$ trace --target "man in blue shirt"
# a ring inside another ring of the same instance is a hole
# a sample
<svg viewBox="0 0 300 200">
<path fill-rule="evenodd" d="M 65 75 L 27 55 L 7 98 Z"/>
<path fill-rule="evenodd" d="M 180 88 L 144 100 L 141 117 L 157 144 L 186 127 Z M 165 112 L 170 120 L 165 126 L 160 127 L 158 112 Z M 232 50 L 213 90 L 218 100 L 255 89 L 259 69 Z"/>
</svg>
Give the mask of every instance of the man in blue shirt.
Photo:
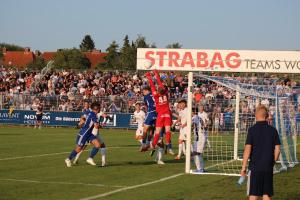
<svg viewBox="0 0 300 200">
<path fill-rule="evenodd" d="M 262 196 L 264 200 L 270 200 L 273 195 L 273 167 L 275 163 L 278 159 L 280 152 L 280 145 L 279 136 L 277 130 L 273 127 L 268 124 L 267 120 L 268 116 L 268 112 L 265 106 L 262 105 L 257 107 L 255 115 L 256 119 L 256 124 L 251 127 L 248 131 L 243 157 L 243 163 L 241 172 L 241 176 L 246 176 L 246 167 L 249 159 L 250 159 L 249 166 L 247 194 L 250 200 L 258 200 Z"/>
<path fill-rule="evenodd" d="M 84 123 L 77 136 L 76 141 L 76 146 L 74 150 L 70 153 L 69 157 L 65 159 L 65 164 L 66 162 L 67 167 L 72 167 L 71 160 L 76 157 L 77 153 L 79 153 L 84 147 L 87 142 L 90 141 L 94 146 L 87 161 L 88 164 L 92 165 L 96 165 L 94 161 L 93 162 L 93 157 L 96 155 L 99 150 L 101 146 L 100 142 L 97 137 L 98 133 L 99 125 L 99 121 L 97 115 L 99 113 L 100 109 L 100 104 L 96 102 L 95 102 L 91 104 L 91 110 L 86 117 L 85 123 Z"/>
</svg>

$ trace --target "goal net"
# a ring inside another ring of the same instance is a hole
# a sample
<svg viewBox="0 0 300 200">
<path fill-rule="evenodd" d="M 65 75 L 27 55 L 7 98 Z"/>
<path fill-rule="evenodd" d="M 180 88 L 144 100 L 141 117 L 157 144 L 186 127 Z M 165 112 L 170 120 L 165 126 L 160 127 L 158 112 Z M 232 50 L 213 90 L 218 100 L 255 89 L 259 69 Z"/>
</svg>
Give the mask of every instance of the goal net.
<svg viewBox="0 0 300 200">
<path fill-rule="evenodd" d="M 205 164 L 205 173 L 200 173 L 194 170 L 195 166 L 190 154 L 186 156 L 186 172 L 197 174 L 210 174 L 239 176 L 242 164 L 243 152 L 248 130 L 255 122 L 255 108 L 261 104 L 265 105 L 269 110 L 269 114 L 268 123 L 277 128 L 280 138 L 282 144 L 281 149 L 280 161 L 274 167 L 274 172 L 279 172 L 293 166 L 298 163 L 296 152 L 298 130 L 297 129 L 296 115 L 297 107 L 296 99 L 297 91 L 285 86 L 279 85 L 279 81 L 275 79 L 243 78 L 238 78 L 214 76 L 209 76 L 200 74 L 192 77 L 194 87 L 189 89 L 193 91 L 194 98 L 191 104 L 193 113 L 199 113 L 199 106 L 203 107 L 209 119 L 205 133 L 207 138 L 207 141 L 203 156 Z M 192 148 L 194 139 L 192 129 L 190 140 L 187 141 L 187 146 Z M 204 94 L 201 98 L 197 98 L 198 94 Z"/>
</svg>

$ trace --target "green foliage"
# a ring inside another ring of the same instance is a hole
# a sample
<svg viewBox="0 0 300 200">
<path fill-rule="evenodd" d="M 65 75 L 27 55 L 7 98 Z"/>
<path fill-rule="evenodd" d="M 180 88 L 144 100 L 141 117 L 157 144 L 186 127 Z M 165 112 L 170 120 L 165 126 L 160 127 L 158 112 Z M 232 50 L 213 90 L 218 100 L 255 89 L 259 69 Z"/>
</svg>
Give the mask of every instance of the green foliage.
<svg viewBox="0 0 300 200">
<path fill-rule="evenodd" d="M 178 49 L 182 48 L 182 45 L 180 43 L 176 42 L 169 44 L 165 47 L 168 48 L 174 49 Z"/>
<path fill-rule="evenodd" d="M 42 69 L 47 65 L 44 59 L 45 58 L 43 58 L 39 56 L 37 56 L 34 60 L 34 61 L 29 64 L 28 63 L 27 69 L 40 70 Z"/>
<path fill-rule="evenodd" d="M 90 67 L 91 63 L 81 51 L 75 48 L 71 49 L 66 49 L 58 50 L 54 57 L 54 65 L 56 68 L 69 69 L 86 69 Z"/>
<path fill-rule="evenodd" d="M 120 63 L 120 53 L 118 51 L 119 45 L 115 42 L 117 41 L 113 41 L 106 50 L 107 54 L 108 53 L 106 57 L 105 56 L 106 62 L 106 63 L 101 66 L 103 66 L 107 69 L 117 69 L 119 67 Z"/>
<path fill-rule="evenodd" d="M 0 43 L 0 60 L 3 56 L 3 48 L 5 47 L 7 51 L 24 51 L 24 48 L 20 46 L 12 44 L 2 43 Z"/>
<path fill-rule="evenodd" d="M 146 42 L 146 38 L 144 36 L 140 35 L 139 34 L 135 42 L 136 49 L 137 48 L 149 48 L 149 44 Z"/>
<path fill-rule="evenodd" d="M 126 70 L 135 69 L 135 62 L 136 64 L 135 57 L 135 48 L 134 46 L 132 47 L 129 42 L 128 35 L 126 35 L 124 39 L 123 47 L 121 48 L 120 61 L 120 67 L 123 69 L 128 69 Z"/>
<path fill-rule="evenodd" d="M 7 51 L 24 51 L 24 47 L 19 46 L 17 45 L 4 43 L 0 43 L 1 52 L 4 47 L 5 47 Z"/>
<path fill-rule="evenodd" d="M 93 50 L 95 47 L 94 41 L 93 40 L 90 35 L 85 35 L 85 36 L 81 43 L 79 47 L 80 47 L 80 50 L 84 52 Z"/>
</svg>

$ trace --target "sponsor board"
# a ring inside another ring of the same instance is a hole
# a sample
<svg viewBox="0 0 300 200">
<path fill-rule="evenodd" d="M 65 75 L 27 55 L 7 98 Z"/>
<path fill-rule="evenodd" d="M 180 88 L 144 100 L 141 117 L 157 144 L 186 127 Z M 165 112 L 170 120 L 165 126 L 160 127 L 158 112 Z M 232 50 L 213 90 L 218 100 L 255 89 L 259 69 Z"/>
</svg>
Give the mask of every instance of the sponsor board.
<svg viewBox="0 0 300 200">
<path fill-rule="evenodd" d="M 137 70 L 149 70 L 153 69 L 173 71 L 205 71 L 228 72 L 259 72 L 263 73 L 267 72 L 276 73 L 300 73 L 300 51 L 261 51 L 239 50 L 214 50 L 198 49 L 200 50 L 192 49 L 166 49 L 144 48 L 138 48 L 137 57 Z M 151 63 L 149 67 L 149 62 Z"/>
<path fill-rule="evenodd" d="M 66 126 L 75 127 L 79 121 L 82 114 L 82 112 L 54 112 L 44 112 L 42 119 L 44 125 L 51 126 Z M 30 125 L 34 125 L 36 121 L 36 116 L 35 111 L 15 110 L 10 115 L 8 110 L 0 110 L 0 124 L 11 124 Z M 107 128 L 111 127 L 118 128 L 133 128 L 130 123 L 131 121 L 131 114 L 126 114 L 122 113 L 118 114 L 112 114 L 108 113 L 109 117 L 100 119 L 100 123 L 101 123 Z"/>
</svg>

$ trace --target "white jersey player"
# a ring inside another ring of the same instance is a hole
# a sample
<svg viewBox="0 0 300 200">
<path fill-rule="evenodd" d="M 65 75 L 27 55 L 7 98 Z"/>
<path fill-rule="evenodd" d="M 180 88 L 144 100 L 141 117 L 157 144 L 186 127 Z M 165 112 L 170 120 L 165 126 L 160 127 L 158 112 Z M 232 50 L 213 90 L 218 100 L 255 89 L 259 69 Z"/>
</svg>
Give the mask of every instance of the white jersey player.
<svg viewBox="0 0 300 200">
<path fill-rule="evenodd" d="M 141 111 L 140 104 L 138 103 L 136 103 L 135 108 L 136 109 L 134 113 L 134 121 L 137 122 L 138 126 L 136 132 L 136 137 L 135 135 L 136 140 L 138 140 L 142 145 L 143 143 L 143 127 L 145 119 L 145 115 L 146 116 L 144 111 L 142 109 Z"/>
<path fill-rule="evenodd" d="M 204 173 L 204 166 L 203 153 L 207 142 L 207 138 L 205 134 L 205 124 L 203 120 L 196 114 L 194 114 L 192 118 L 193 127 L 194 137 L 193 149 L 192 156 L 194 157 L 194 161 L 197 169 L 196 172 Z"/>
<path fill-rule="evenodd" d="M 187 131 L 187 119 L 188 113 L 187 104 L 186 100 L 180 100 L 178 103 L 179 110 L 178 114 L 178 121 L 177 119 L 176 123 L 179 123 L 180 129 L 178 141 L 178 155 L 174 158 L 177 160 L 179 160 L 181 157 L 182 153 L 185 154 L 185 146 Z"/>
<path fill-rule="evenodd" d="M 209 149 L 211 149 L 211 147 L 210 143 L 208 139 L 208 130 L 209 120 L 208 115 L 204 110 L 204 106 L 200 105 L 202 106 L 199 106 L 199 110 L 198 115 L 202 120 L 204 124 L 204 133 L 207 138 L 207 144 Z"/>
</svg>

